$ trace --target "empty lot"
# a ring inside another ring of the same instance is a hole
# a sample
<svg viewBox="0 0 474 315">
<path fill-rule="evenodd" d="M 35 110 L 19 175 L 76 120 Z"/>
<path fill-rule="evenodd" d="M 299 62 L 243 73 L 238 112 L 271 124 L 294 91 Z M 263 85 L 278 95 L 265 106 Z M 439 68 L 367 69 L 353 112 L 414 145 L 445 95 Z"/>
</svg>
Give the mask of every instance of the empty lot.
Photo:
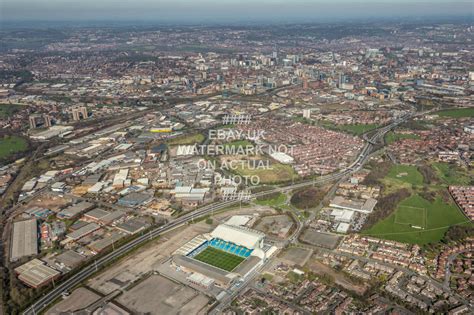
<svg viewBox="0 0 474 315">
<path fill-rule="evenodd" d="M 311 245 L 318 246 L 330 249 L 334 249 L 337 245 L 340 238 L 340 237 L 335 235 L 316 231 L 316 230 L 309 228 L 304 233 L 301 237 L 301 241 Z"/>
<path fill-rule="evenodd" d="M 164 277 L 157 275 L 153 275 L 143 281 L 121 295 L 117 300 L 121 304 L 135 313 L 145 314 L 184 314 L 188 315 L 205 313 L 204 312 L 209 300 L 206 296 L 191 288 L 172 281 Z"/>
</svg>

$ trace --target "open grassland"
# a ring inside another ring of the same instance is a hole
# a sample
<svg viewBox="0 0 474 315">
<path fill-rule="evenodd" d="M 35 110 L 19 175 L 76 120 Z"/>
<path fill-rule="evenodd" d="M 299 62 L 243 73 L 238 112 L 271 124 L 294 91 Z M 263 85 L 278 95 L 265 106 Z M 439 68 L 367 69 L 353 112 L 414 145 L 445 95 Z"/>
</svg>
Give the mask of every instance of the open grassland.
<svg viewBox="0 0 474 315">
<path fill-rule="evenodd" d="M 471 108 L 466 108 L 450 109 L 438 111 L 433 114 L 435 114 L 441 116 L 439 117 L 459 118 L 470 117 L 474 117 L 474 107 L 469 107 Z"/>
<path fill-rule="evenodd" d="M 229 271 L 229 272 L 233 270 L 245 259 L 242 257 L 235 255 L 229 253 L 209 246 L 200 253 L 194 257 L 195 259 L 224 270 Z"/>
<path fill-rule="evenodd" d="M 342 131 L 353 134 L 354 135 L 360 135 L 365 133 L 371 130 L 378 128 L 380 125 L 376 124 L 360 124 L 340 125 L 336 125 L 331 122 L 327 121 L 319 121 L 319 125 L 326 128 L 333 130 Z"/>
<path fill-rule="evenodd" d="M 385 239 L 415 244 L 423 245 L 440 241 L 450 226 L 461 224 L 470 224 L 468 221 L 453 202 L 446 203 L 438 196 L 432 203 L 415 194 L 404 200 L 398 205 L 394 213 L 380 221 L 370 228 L 362 233 L 363 234 Z"/>
<path fill-rule="evenodd" d="M 299 178 L 298 176 L 290 165 L 287 165 L 276 162 L 271 162 L 269 167 L 248 167 L 248 165 L 243 164 L 238 166 L 235 171 L 238 175 L 245 176 L 256 176 L 260 179 L 260 184 L 276 183 L 288 181 Z"/>
<path fill-rule="evenodd" d="M 256 204 L 260 205 L 264 205 L 272 207 L 276 207 L 284 205 L 287 199 L 286 195 L 282 193 L 276 193 L 274 194 L 270 194 L 272 195 L 265 197 L 260 198 L 262 199 L 257 198 L 255 202 Z"/>
<path fill-rule="evenodd" d="M 416 166 L 402 165 L 392 165 L 388 174 L 381 180 L 384 185 L 384 192 L 387 194 L 398 190 L 404 188 L 411 190 L 414 186 L 421 186 L 423 183 L 423 178 L 422 174 L 418 171 Z"/>
<path fill-rule="evenodd" d="M 0 159 L 9 157 L 10 155 L 15 153 L 20 152 L 27 150 L 28 146 L 28 144 L 26 140 L 20 137 L 16 136 L 6 136 L 8 137 L 0 138 Z"/>
<path fill-rule="evenodd" d="M 168 141 L 168 145 L 191 145 L 195 144 L 200 143 L 205 139 L 204 135 L 200 134 L 201 133 L 197 133 L 195 134 L 185 135 L 179 136 Z"/>
<path fill-rule="evenodd" d="M 385 139 L 387 143 L 387 144 L 391 144 L 397 141 L 404 139 L 420 139 L 420 137 L 418 135 L 414 134 L 396 133 L 391 131 L 387 133 Z"/>
<path fill-rule="evenodd" d="M 345 125 L 337 126 L 338 129 L 344 131 L 351 133 L 355 135 L 360 135 L 374 129 L 378 128 L 380 126 L 377 124 L 354 124 L 350 125 Z"/>
<path fill-rule="evenodd" d="M 468 185 L 473 177 L 474 179 L 474 174 L 472 171 L 462 170 L 459 166 L 452 164 L 440 162 L 436 162 L 432 164 L 432 166 L 436 173 L 436 174 L 443 184 L 448 185 Z"/>
</svg>

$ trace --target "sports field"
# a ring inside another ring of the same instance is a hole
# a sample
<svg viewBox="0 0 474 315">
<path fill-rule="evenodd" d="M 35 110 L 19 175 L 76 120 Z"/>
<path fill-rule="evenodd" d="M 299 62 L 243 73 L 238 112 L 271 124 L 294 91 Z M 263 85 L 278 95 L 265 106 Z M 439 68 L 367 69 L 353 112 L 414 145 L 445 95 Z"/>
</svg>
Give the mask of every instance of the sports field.
<svg viewBox="0 0 474 315">
<path fill-rule="evenodd" d="M 380 221 L 369 229 L 363 232 L 363 234 L 385 239 L 414 244 L 425 245 L 423 244 L 434 243 L 440 241 L 447 230 L 450 226 L 460 224 L 469 224 L 468 221 L 453 202 L 446 203 L 438 196 L 435 201 L 430 202 L 415 194 L 410 197 L 402 201 L 391 215 Z"/>
<path fill-rule="evenodd" d="M 395 213 L 394 223 L 398 224 L 407 225 L 415 228 L 424 229 L 426 228 L 427 216 L 427 209 L 422 207 L 417 207 L 402 205 L 400 205 Z"/>
<path fill-rule="evenodd" d="M 245 258 L 235 255 L 209 246 L 200 253 L 194 257 L 194 259 L 227 271 L 231 271 L 235 269 Z"/>
</svg>

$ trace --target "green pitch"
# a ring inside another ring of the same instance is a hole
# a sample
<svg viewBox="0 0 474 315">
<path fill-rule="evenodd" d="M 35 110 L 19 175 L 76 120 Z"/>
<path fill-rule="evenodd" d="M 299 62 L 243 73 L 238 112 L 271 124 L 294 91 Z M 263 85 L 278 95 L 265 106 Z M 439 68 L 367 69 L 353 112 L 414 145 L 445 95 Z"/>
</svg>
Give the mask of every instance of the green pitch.
<svg viewBox="0 0 474 315">
<path fill-rule="evenodd" d="M 471 224 L 464 216 L 455 204 L 451 200 L 447 203 L 439 196 L 432 202 L 424 199 L 420 196 L 415 194 L 400 203 L 394 212 L 386 218 L 381 220 L 369 229 L 364 231 L 363 234 L 384 239 L 413 244 L 423 245 L 440 241 L 450 226 L 462 224 Z M 415 228 L 414 225 L 421 228 Z"/>
<path fill-rule="evenodd" d="M 426 225 L 427 217 L 427 212 L 425 208 L 415 207 L 400 205 L 394 215 L 395 215 L 394 223 L 401 224 L 409 225 L 413 227 L 418 227 L 424 229 Z"/>
<path fill-rule="evenodd" d="M 193 258 L 197 260 L 213 266 L 230 272 L 236 268 L 245 258 L 240 257 L 238 256 L 209 246 L 200 253 Z"/>
</svg>

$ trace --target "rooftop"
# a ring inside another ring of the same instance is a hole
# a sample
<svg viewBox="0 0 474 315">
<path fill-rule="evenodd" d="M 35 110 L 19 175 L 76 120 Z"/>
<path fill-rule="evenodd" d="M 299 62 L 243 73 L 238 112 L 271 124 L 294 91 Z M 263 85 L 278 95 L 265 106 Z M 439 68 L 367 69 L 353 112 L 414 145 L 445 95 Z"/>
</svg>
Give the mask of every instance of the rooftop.
<svg viewBox="0 0 474 315">
<path fill-rule="evenodd" d="M 38 253 L 37 235 L 37 220 L 33 218 L 33 219 L 23 221 L 15 222 L 13 228 L 13 233 L 11 255 L 10 260 L 14 261 L 26 256 L 35 255 Z"/>
</svg>

